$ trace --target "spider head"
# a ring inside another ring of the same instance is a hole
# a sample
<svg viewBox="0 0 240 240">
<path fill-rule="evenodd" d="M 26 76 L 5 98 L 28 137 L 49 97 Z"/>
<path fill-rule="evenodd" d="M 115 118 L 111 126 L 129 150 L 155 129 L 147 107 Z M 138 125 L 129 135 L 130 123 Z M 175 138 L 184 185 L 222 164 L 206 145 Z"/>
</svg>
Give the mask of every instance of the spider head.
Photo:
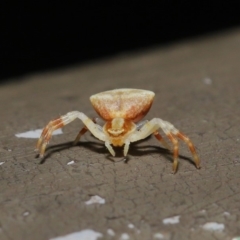
<svg viewBox="0 0 240 240">
<path fill-rule="evenodd" d="M 109 138 L 111 143 L 115 146 L 122 146 L 127 136 L 136 129 L 136 128 L 135 124 L 131 121 L 130 120 L 126 120 L 123 118 L 115 118 L 110 121 L 107 121 L 103 128 L 103 129 L 105 133 Z"/>
</svg>

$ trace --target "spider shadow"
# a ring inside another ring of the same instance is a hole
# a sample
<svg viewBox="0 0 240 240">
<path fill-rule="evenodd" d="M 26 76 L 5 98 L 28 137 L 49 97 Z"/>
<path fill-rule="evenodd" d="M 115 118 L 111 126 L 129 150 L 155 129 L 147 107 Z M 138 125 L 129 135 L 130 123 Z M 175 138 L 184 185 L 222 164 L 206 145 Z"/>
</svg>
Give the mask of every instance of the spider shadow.
<svg viewBox="0 0 240 240">
<path fill-rule="evenodd" d="M 61 152 L 61 151 L 75 147 L 83 147 L 99 153 L 104 154 L 107 152 L 105 147 L 106 146 L 100 143 L 94 142 L 88 141 L 90 142 L 79 142 L 78 144 L 74 145 L 72 140 L 68 142 L 63 143 L 55 145 L 54 145 L 47 147 L 46 152 L 44 156 L 40 161 L 40 164 L 42 164 L 50 157 L 57 152 Z M 39 153 L 37 153 L 35 157 L 35 158 L 39 158 Z"/>
<path fill-rule="evenodd" d="M 123 147 L 114 147 L 114 150 L 116 154 L 114 158 L 109 152 L 103 143 L 90 141 L 86 142 L 80 142 L 74 146 L 72 141 L 59 144 L 50 146 L 47 149 L 45 156 L 41 159 L 40 164 L 44 164 L 46 160 L 54 154 L 54 153 L 75 147 L 82 147 L 94 152 L 106 155 L 107 154 L 106 158 L 110 161 L 115 163 L 119 162 L 123 162 L 127 164 L 131 159 L 130 155 L 131 156 L 138 156 L 156 154 L 163 155 L 168 161 L 173 162 L 173 156 L 172 158 L 173 153 L 167 149 L 163 148 L 159 146 L 148 145 L 144 146 L 138 146 L 138 143 L 139 144 L 146 141 L 146 139 L 144 139 L 137 142 L 131 143 L 129 151 L 129 155 L 126 157 L 123 156 Z M 195 165 L 194 161 L 190 158 L 182 155 L 179 155 L 179 159 L 185 160 L 186 161 L 193 165 Z M 123 157 L 121 158 L 123 159 L 115 161 L 117 157 Z M 40 157 L 38 153 L 35 157 L 36 158 Z"/>
<path fill-rule="evenodd" d="M 144 142 L 145 139 L 131 144 L 132 148 L 129 151 L 130 155 L 133 156 L 140 156 L 145 155 L 158 154 L 165 157 L 169 162 L 173 163 L 173 153 L 169 150 L 160 146 L 151 145 L 139 146 L 138 145 L 139 143 Z M 182 160 L 184 160 L 191 164 L 195 166 L 195 164 L 193 160 L 189 157 L 184 156 L 180 154 L 179 154 L 178 158 Z M 127 163 L 130 159 L 128 158 L 125 162 Z"/>
</svg>

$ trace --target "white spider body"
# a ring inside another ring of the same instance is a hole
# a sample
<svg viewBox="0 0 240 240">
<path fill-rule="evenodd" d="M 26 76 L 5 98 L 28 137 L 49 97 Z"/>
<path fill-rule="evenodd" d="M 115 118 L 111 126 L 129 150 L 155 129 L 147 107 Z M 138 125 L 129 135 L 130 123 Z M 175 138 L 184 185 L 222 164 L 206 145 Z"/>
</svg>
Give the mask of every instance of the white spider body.
<svg viewBox="0 0 240 240">
<path fill-rule="evenodd" d="M 130 143 L 143 139 L 152 134 L 166 147 L 168 148 L 168 146 L 157 130 L 162 129 L 174 146 L 173 151 L 174 160 L 173 165 L 173 172 L 175 173 L 177 169 L 178 160 L 178 138 L 184 141 L 188 144 L 189 148 L 193 155 L 196 166 L 198 169 L 200 166 L 200 162 L 193 145 L 189 139 L 184 134 L 180 132 L 171 124 L 159 118 L 155 118 L 150 121 L 146 121 L 137 125 L 135 124 L 143 118 L 148 112 L 151 107 L 155 94 L 151 91 L 136 89 L 117 89 L 109 91 L 103 92 L 91 96 L 90 100 L 94 108 L 99 115 L 105 122 L 104 126 L 102 127 L 95 122 L 97 121 L 89 119 L 83 112 L 73 111 L 68 113 L 50 122 L 44 129 L 41 136 L 38 141 L 37 147 L 40 151 L 40 156 L 44 156 L 45 149 L 52 135 L 53 131 L 64 126 L 78 118 L 84 123 L 85 127 L 80 131 L 75 140 L 74 145 L 79 141 L 81 136 L 88 130 L 98 139 L 105 142 L 105 145 L 114 157 L 115 153 L 111 145 L 116 146 L 124 146 L 124 156 L 127 156 Z"/>
</svg>

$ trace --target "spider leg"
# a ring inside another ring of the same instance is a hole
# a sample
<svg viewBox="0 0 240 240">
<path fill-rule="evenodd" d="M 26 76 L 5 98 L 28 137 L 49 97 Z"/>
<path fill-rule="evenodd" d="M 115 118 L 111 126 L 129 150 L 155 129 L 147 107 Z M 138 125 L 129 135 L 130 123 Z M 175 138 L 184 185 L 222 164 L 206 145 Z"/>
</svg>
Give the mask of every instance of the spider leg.
<svg viewBox="0 0 240 240">
<path fill-rule="evenodd" d="M 64 125 L 62 120 L 60 119 L 62 118 L 58 118 L 58 119 L 53 120 L 49 122 L 45 128 L 44 128 L 40 137 L 37 143 L 35 151 L 36 150 L 40 150 L 40 156 L 43 157 L 46 147 L 50 140 L 53 132 L 55 130 L 63 127 Z"/>
<path fill-rule="evenodd" d="M 126 157 L 129 149 L 130 141 L 125 141 L 124 150 L 124 156 Z"/>
<path fill-rule="evenodd" d="M 161 143 L 164 147 L 170 151 L 171 151 L 171 148 L 170 147 L 160 134 L 158 131 L 155 131 L 153 134 L 160 143 L 161 141 Z M 148 122 L 150 121 L 147 120 L 143 120 L 145 121 L 142 121 L 136 125 L 136 129 L 139 130 Z"/>
<path fill-rule="evenodd" d="M 142 128 L 148 121 L 149 120 L 146 120 L 142 121 L 136 124 L 136 129 L 138 130 Z"/>
<path fill-rule="evenodd" d="M 75 139 L 73 143 L 73 145 L 77 145 L 77 144 L 79 141 L 82 135 L 84 135 L 88 130 L 88 129 L 85 125 L 79 132 Z M 95 123 L 96 123 L 97 118 L 96 117 L 91 120 Z"/>
<path fill-rule="evenodd" d="M 195 164 L 198 169 L 200 168 L 200 160 L 196 152 L 196 150 L 193 144 L 189 138 L 181 132 L 180 131 L 176 134 L 175 135 L 175 136 L 184 141 L 188 146 L 188 147 L 192 154 L 194 159 Z"/>
<path fill-rule="evenodd" d="M 173 159 L 174 157 L 173 166 L 173 172 L 175 173 L 177 169 L 178 160 L 177 162 L 178 154 L 178 142 L 177 138 L 178 138 L 184 141 L 188 146 L 190 150 L 193 155 L 194 161 L 197 168 L 200 168 L 200 161 L 198 157 L 194 146 L 188 137 L 186 136 L 177 129 L 170 123 L 159 118 L 153 118 L 152 120 L 148 122 L 137 131 L 136 131 L 130 135 L 128 140 L 131 142 L 134 142 L 145 138 L 152 134 L 154 134 L 156 138 L 161 142 L 162 138 L 160 134 L 159 135 L 157 131 L 160 127 L 166 135 L 173 144 L 174 148 L 173 149 Z"/>
<path fill-rule="evenodd" d="M 161 141 L 161 143 L 164 147 L 170 151 L 172 151 L 171 147 L 170 147 L 160 134 L 158 131 L 155 131 L 153 134 L 160 143 Z"/>
<path fill-rule="evenodd" d="M 76 111 L 72 111 L 56 119 L 49 122 L 43 130 L 41 135 L 37 143 L 36 150 L 40 150 L 40 157 L 43 157 L 46 147 L 50 140 L 52 136 L 53 131 L 57 129 L 61 128 L 75 120 L 77 118 L 78 118 L 84 123 L 86 127 L 94 136 L 100 140 L 105 141 L 105 135 L 103 134 L 101 126 L 100 126 L 96 124 L 89 118 L 83 113 Z"/>
<path fill-rule="evenodd" d="M 105 141 L 105 145 L 113 157 L 114 155 L 115 157 L 115 152 L 112 147 L 110 143 L 107 141 Z"/>
<path fill-rule="evenodd" d="M 178 140 L 177 139 L 172 133 L 168 133 L 167 136 L 172 143 L 173 145 L 173 173 L 176 173 L 178 164 L 179 148 Z"/>
</svg>

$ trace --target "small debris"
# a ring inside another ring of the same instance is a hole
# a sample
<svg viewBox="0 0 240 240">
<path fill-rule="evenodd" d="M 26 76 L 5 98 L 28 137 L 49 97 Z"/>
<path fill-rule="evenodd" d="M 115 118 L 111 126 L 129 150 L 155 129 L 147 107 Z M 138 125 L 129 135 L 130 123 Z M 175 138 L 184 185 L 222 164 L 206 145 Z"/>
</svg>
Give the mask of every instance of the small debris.
<svg viewBox="0 0 240 240">
<path fill-rule="evenodd" d="M 115 236 L 115 232 L 111 229 L 108 229 L 107 231 L 108 235 L 113 236 Z"/>
<path fill-rule="evenodd" d="M 28 216 L 29 214 L 29 212 L 27 211 L 23 213 L 23 216 Z"/>
<path fill-rule="evenodd" d="M 164 235 L 160 233 L 155 233 L 154 236 L 155 239 L 164 239 Z"/>
<path fill-rule="evenodd" d="M 13 150 L 7 147 L 2 147 L 4 148 L 0 147 L 0 152 L 7 152 L 5 151 L 11 152 Z"/>
<path fill-rule="evenodd" d="M 66 164 L 69 165 L 76 163 L 75 162 L 75 161 L 71 161 Z"/>
<path fill-rule="evenodd" d="M 208 222 L 210 223 L 206 223 L 201 227 L 205 230 L 214 231 L 220 231 L 224 230 L 225 227 L 224 224 L 220 223 L 212 222 Z"/>
<path fill-rule="evenodd" d="M 211 79 L 207 77 L 203 79 L 203 82 L 207 85 L 211 85 L 212 83 L 212 79 Z"/>
<path fill-rule="evenodd" d="M 133 224 L 129 223 L 128 226 L 128 228 L 133 229 L 135 226 Z"/>
<path fill-rule="evenodd" d="M 16 137 L 21 138 L 32 138 L 36 139 L 40 138 L 41 134 L 43 129 L 35 129 L 37 130 L 33 130 L 21 133 L 15 134 Z M 63 134 L 62 129 L 58 129 L 54 131 L 52 135 L 56 135 Z"/>
<path fill-rule="evenodd" d="M 0 165 L 2 165 L 6 162 L 0 162 Z"/>
<path fill-rule="evenodd" d="M 97 195 L 93 196 L 89 199 L 89 200 L 85 202 L 86 205 L 97 204 L 95 203 L 100 204 L 105 204 L 105 199 L 104 199 Z"/>
<path fill-rule="evenodd" d="M 100 236 L 100 239 L 103 235 L 101 233 L 94 231 L 90 229 L 85 229 L 87 230 L 84 230 L 77 232 L 72 233 L 67 235 L 54 238 L 49 239 L 51 240 L 97 240 Z"/>
<path fill-rule="evenodd" d="M 232 240 L 240 240 L 240 236 L 232 238 Z"/>
<path fill-rule="evenodd" d="M 222 214 L 225 216 L 230 216 L 230 213 L 226 211 Z"/>
<path fill-rule="evenodd" d="M 128 234 L 127 233 L 123 233 L 120 237 L 120 240 L 129 240 L 130 238 Z"/>
<path fill-rule="evenodd" d="M 163 219 L 163 223 L 166 224 L 175 224 L 179 223 L 180 216 L 176 216 L 172 217 Z"/>
</svg>

